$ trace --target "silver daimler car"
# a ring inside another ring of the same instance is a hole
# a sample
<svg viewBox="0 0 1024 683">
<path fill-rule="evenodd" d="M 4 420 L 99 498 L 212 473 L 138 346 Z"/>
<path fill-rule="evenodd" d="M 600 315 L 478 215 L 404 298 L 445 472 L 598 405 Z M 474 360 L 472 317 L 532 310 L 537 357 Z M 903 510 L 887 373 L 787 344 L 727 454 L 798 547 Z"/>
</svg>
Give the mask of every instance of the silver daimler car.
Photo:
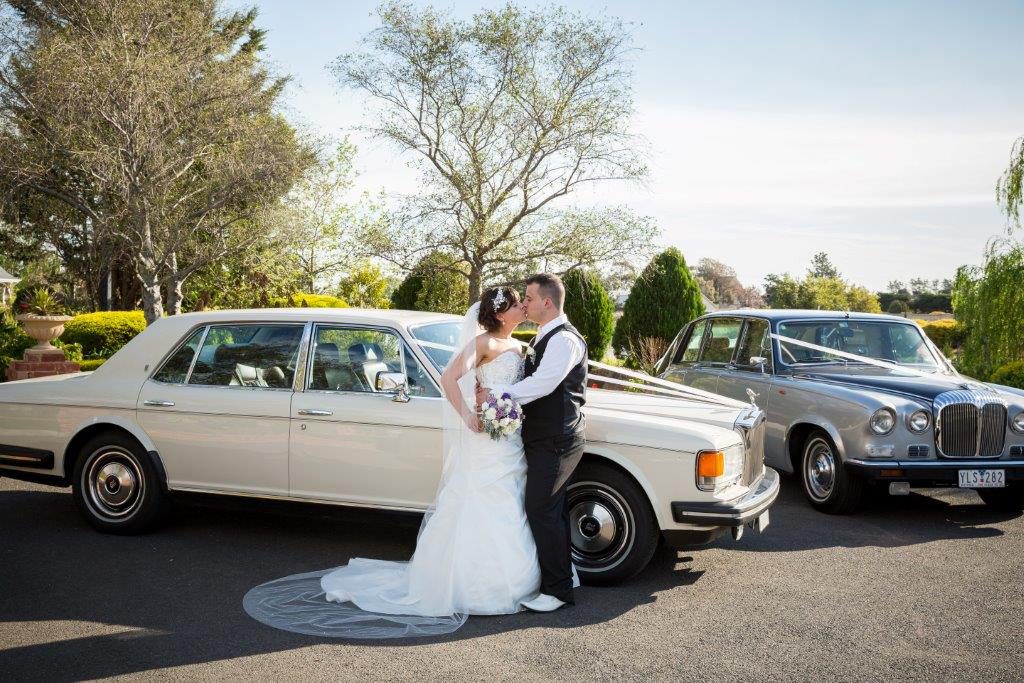
<svg viewBox="0 0 1024 683">
<path fill-rule="evenodd" d="M 713 313 L 697 319 L 682 329 L 655 369 L 659 377 L 738 399 L 753 399 L 767 414 L 765 462 L 778 470 L 798 474 L 811 504 L 824 512 L 843 513 L 854 511 L 866 481 L 888 484 L 889 493 L 904 494 L 912 487 L 959 487 L 976 489 L 985 504 L 1002 511 L 1020 511 L 1024 506 L 1024 390 L 980 382 L 960 375 L 914 322 L 895 316 L 821 311 L 777 310 L 744 310 Z"/>
</svg>

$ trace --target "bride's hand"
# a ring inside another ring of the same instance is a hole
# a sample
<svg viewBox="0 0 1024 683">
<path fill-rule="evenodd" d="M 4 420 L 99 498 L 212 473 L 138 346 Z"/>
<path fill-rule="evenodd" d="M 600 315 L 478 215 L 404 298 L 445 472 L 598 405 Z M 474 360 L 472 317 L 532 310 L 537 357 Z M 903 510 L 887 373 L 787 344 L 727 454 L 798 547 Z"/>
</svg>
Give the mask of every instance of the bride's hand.
<svg viewBox="0 0 1024 683">
<path fill-rule="evenodd" d="M 475 433 L 483 433 L 483 427 L 481 419 L 477 414 L 468 414 L 463 417 L 465 423 L 470 430 Z"/>
</svg>

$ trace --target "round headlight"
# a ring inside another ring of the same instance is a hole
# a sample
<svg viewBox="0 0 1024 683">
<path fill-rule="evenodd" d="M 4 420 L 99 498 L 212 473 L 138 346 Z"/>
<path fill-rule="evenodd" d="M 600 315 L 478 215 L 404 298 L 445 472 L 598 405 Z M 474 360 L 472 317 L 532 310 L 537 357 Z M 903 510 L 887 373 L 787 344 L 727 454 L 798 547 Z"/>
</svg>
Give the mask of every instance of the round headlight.
<svg viewBox="0 0 1024 683">
<path fill-rule="evenodd" d="M 1024 432 L 1024 411 L 1020 411 L 1012 418 L 1011 424 L 1014 430 L 1018 432 Z"/>
<path fill-rule="evenodd" d="M 911 431 L 916 433 L 920 433 L 924 431 L 929 427 L 931 419 L 929 413 L 924 410 L 918 410 L 911 414 L 908 420 L 908 426 Z"/>
<path fill-rule="evenodd" d="M 872 415 L 869 421 L 869 425 L 872 431 L 879 435 L 884 435 L 889 433 L 893 430 L 895 423 L 895 416 L 892 410 L 885 408 L 881 408 Z"/>
</svg>

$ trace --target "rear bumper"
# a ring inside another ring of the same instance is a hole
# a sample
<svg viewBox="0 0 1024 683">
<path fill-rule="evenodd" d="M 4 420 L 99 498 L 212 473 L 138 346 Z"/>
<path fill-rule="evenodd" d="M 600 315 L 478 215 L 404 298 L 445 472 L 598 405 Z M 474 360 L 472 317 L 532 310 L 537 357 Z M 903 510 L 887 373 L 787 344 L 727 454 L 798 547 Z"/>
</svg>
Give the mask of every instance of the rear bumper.
<svg viewBox="0 0 1024 683">
<path fill-rule="evenodd" d="M 726 528 L 737 527 L 753 521 L 771 507 L 777 498 L 780 490 L 780 481 L 778 473 L 770 467 L 766 467 L 764 474 L 756 486 L 739 498 L 728 502 L 672 502 L 671 507 L 674 522 Z"/>
<path fill-rule="evenodd" d="M 1007 482 L 1024 483 L 1024 460 L 959 459 L 961 460 L 915 461 L 888 460 L 884 461 L 848 460 L 845 464 L 848 470 L 865 479 L 884 481 L 905 481 L 920 487 L 942 487 L 958 485 L 958 471 L 966 469 L 998 469 L 1005 470 Z"/>
</svg>

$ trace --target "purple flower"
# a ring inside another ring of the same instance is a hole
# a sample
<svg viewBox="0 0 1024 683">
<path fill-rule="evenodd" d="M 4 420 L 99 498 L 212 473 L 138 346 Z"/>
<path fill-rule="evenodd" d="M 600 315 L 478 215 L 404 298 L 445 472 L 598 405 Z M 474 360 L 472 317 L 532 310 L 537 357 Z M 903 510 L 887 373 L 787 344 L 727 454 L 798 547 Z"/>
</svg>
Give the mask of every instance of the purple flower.
<svg viewBox="0 0 1024 683">
<path fill-rule="evenodd" d="M 512 398 L 510 393 L 505 392 L 507 393 L 503 393 L 501 396 L 502 399 L 507 400 Z"/>
<path fill-rule="evenodd" d="M 518 413 L 514 408 L 511 412 L 510 410 L 509 417 L 514 420 L 518 418 Z"/>
</svg>

